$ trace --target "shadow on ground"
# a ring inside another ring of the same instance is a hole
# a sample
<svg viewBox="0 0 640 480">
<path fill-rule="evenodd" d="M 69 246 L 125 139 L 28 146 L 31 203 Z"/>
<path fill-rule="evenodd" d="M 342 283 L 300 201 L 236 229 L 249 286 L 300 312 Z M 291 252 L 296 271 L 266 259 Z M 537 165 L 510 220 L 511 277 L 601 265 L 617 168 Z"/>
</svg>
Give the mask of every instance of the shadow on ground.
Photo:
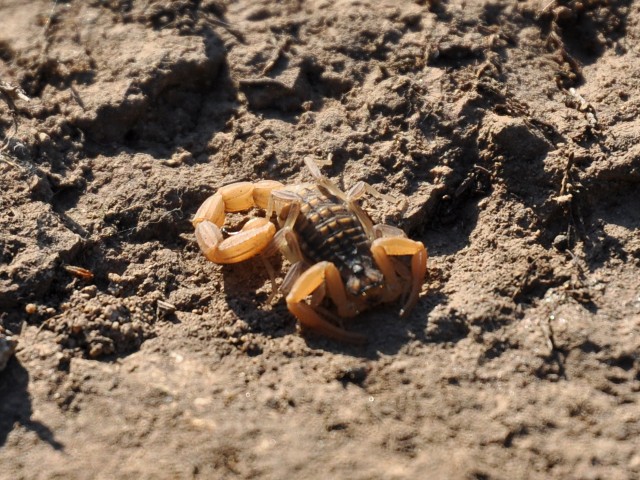
<svg viewBox="0 0 640 480">
<path fill-rule="evenodd" d="M 36 433 L 39 438 L 56 450 L 64 450 L 64 445 L 55 439 L 54 433 L 44 424 L 31 418 L 33 413 L 30 395 L 28 391 L 29 375 L 27 371 L 17 359 L 13 358 L 4 371 L 0 373 L 0 447 L 4 446 L 10 433 L 19 425 L 30 431 Z"/>
</svg>

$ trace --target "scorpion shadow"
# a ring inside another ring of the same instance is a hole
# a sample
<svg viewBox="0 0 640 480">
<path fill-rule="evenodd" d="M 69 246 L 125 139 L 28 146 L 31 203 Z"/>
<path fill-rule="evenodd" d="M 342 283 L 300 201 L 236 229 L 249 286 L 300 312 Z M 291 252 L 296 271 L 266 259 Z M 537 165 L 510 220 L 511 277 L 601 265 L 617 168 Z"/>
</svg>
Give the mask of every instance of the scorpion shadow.
<svg viewBox="0 0 640 480">
<path fill-rule="evenodd" d="M 307 344 L 311 348 L 363 358 L 375 359 L 382 354 L 388 355 L 396 353 L 409 342 L 431 343 L 452 340 L 428 335 L 426 329 L 430 312 L 439 305 L 446 303 L 446 296 L 439 291 L 431 290 L 420 296 L 417 304 L 405 319 L 398 314 L 402 303 L 397 302 L 375 306 L 352 319 L 345 319 L 344 328 L 350 331 L 366 335 L 368 341 L 363 345 L 350 344 L 331 339 L 309 330 L 303 330 L 302 334 Z M 297 334 L 297 321 L 289 311 L 280 293 L 270 306 L 267 302 L 271 287 L 266 269 L 259 260 L 252 260 L 238 264 L 222 266 L 222 272 L 226 302 L 230 309 L 248 325 L 250 332 L 272 338 L 282 337 Z M 286 268 L 282 269 L 281 260 L 271 260 L 279 278 L 286 274 Z"/>
<path fill-rule="evenodd" d="M 269 305 L 268 298 L 272 288 L 267 270 L 259 259 L 255 258 L 238 264 L 221 266 L 226 304 L 235 314 L 247 324 L 250 332 L 273 338 L 283 337 L 295 333 L 296 329 L 295 319 L 289 313 L 283 298 L 280 293 Z M 276 276 L 280 281 L 286 273 L 282 267 L 282 259 L 277 256 L 269 260 L 276 273 Z"/>
<path fill-rule="evenodd" d="M 413 342 L 417 342 L 421 344 L 436 343 L 451 340 L 427 334 L 427 328 L 431 311 L 440 304 L 446 303 L 446 296 L 438 291 L 429 291 L 425 294 L 421 295 L 415 307 L 404 317 L 400 317 L 401 302 L 382 304 L 364 312 L 353 319 L 346 319 L 344 327 L 349 330 L 366 335 L 368 340 L 365 345 L 353 345 L 333 340 L 309 331 L 304 331 L 304 337 L 308 346 L 336 353 L 374 360 L 383 355 L 392 355 L 397 353 L 406 345 Z"/>
<path fill-rule="evenodd" d="M 14 356 L 9 362 L 5 370 L 0 373 L 0 448 L 4 445 L 9 434 L 18 423 L 28 430 L 35 432 L 41 440 L 47 443 L 56 450 L 64 450 L 64 445 L 55 439 L 53 432 L 44 424 L 31 418 L 33 413 L 30 395 L 28 391 L 29 375 L 27 371 Z"/>
</svg>

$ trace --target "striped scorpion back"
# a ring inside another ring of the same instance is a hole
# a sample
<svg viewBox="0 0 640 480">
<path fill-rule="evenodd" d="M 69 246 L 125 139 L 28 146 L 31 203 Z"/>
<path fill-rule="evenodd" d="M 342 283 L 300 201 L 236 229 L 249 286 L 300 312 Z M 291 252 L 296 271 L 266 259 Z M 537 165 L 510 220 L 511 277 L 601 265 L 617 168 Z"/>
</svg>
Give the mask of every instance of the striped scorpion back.
<svg viewBox="0 0 640 480">
<path fill-rule="evenodd" d="M 337 268 L 349 292 L 359 296 L 371 288 L 381 286 L 383 279 L 382 274 L 375 266 L 370 250 L 371 244 L 360 221 L 344 202 L 331 194 L 316 188 L 308 188 L 300 192 L 300 212 L 293 228 L 297 236 L 302 254 L 313 264 L 323 261 L 332 262 Z"/>
</svg>

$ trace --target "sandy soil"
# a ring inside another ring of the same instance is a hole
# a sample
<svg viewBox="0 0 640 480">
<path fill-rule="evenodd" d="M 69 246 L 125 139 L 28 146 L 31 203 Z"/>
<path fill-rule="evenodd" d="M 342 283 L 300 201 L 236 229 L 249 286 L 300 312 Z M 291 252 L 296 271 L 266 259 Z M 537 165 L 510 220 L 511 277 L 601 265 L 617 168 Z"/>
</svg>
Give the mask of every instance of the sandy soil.
<svg viewBox="0 0 640 480">
<path fill-rule="evenodd" d="M 640 477 L 640 115 L 640 3 L 627 0 L 424 1 L 322 0 L 296 1 L 140 0 L 34 1 L 2 0 L 0 36 L 0 132 L 7 139 L 0 162 L 0 356 L 9 357 L 9 339 L 18 340 L 17 351 L 0 375 L 0 477 L 9 479 L 180 478 L 298 478 L 631 479 Z M 240 179 L 273 179 L 294 183 L 310 179 L 301 162 L 307 154 L 334 160 L 324 172 L 346 187 L 361 179 L 405 201 L 405 208 L 365 201 L 374 218 L 400 227 L 430 249 L 429 272 L 419 303 L 408 319 L 399 319 L 397 304 L 373 310 L 347 325 L 371 339 L 366 346 L 350 346 L 298 331 L 282 300 L 268 306 L 269 278 L 260 261 L 223 267 L 206 262 L 198 251 L 189 219 L 203 200 L 221 185 Z M 20 86 L 31 101 L 19 97 L 9 86 Z"/>
</svg>

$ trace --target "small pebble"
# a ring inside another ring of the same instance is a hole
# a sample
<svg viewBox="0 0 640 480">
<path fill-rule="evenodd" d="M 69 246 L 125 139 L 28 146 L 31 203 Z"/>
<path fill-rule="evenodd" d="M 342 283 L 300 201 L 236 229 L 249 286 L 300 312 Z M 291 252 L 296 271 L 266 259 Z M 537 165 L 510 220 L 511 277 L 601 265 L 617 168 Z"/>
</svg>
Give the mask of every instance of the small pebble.
<svg viewBox="0 0 640 480">
<path fill-rule="evenodd" d="M 126 323 L 122 325 L 120 329 L 122 334 L 126 337 L 130 336 L 133 331 L 132 325 L 130 323 Z"/>
<path fill-rule="evenodd" d="M 99 343 L 92 345 L 89 351 L 89 355 L 91 358 L 95 358 L 99 356 L 103 353 L 103 345 Z"/>
<path fill-rule="evenodd" d="M 113 305 L 109 305 L 105 307 L 104 312 L 104 317 L 109 320 L 112 321 L 116 321 L 119 317 L 119 313 L 117 308 Z"/>
<path fill-rule="evenodd" d="M 43 132 L 39 132 L 38 131 L 37 136 L 38 141 L 42 143 L 50 141 L 50 137 L 47 133 Z"/>
<path fill-rule="evenodd" d="M 85 330 L 88 326 L 88 323 L 86 319 L 82 318 L 81 318 L 74 321 L 71 327 L 71 332 L 74 334 L 79 334 Z"/>
<path fill-rule="evenodd" d="M 553 243 L 554 248 L 555 248 L 559 251 L 563 251 L 567 249 L 568 245 L 568 238 L 567 236 L 563 234 L 559 234 L 554 238 Z"/>
<path fill-rule="evenodd" d="M 97 292 L 97 287 L 94 285 L 89 285 L 81 289 L 81 292 L 86 295 L 90 298 L 95 296 Z"/>
<path fill-rule="evenodd" d="M 123 281 L 123 277 L 115 273 L 109 272 L 107 275 L 108 280 L 111 282 L 116 283 L 120 283 Z"/>
<path fill-rule="evenodd" d="M 35 304 L 31 303 L 30 303 L 25 306 L 25 312 L 30 315 L 35 314 L 37 311 L 37 307 Z"/>
</svg>

